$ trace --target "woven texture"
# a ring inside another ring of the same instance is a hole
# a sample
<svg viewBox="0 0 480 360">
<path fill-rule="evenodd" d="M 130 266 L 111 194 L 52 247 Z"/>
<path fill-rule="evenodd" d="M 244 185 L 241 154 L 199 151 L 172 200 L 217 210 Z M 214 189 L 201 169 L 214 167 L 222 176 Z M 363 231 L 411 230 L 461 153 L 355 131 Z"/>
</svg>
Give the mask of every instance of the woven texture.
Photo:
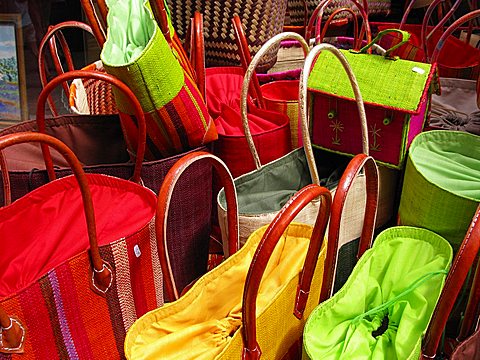
<svg viewBox="0 0 480 360">
<path fill-rule="evenodd" d="M 439 234 L 449 241 L 457 249 L 463 239 L 475 211 L 480 201 L 478 182 L 480 167 L 480 142 L 478 136 L 456 131 L 439 131 L 422 132 L 412 143 L 407 162 L 399 210 L 399 223 L 426 228 Z"/>
<path fill-rule="evenodd" d="M 257 230 L 240 250 L 219 266 L 203 277 L 180 299 L 146 315 L 137 321 L 128 333 L 125 346 L 127 358 L 132 359 L 142 358 L 147 354 L 165 359 L 181 358 L 186 359 L 239 359 L 243 348 L 242 336 L 239 330 L 241 322 L 241 301 L 246 275 L 256 248 L 267 227 L 266 226 Z M 265 273 L 257 301 L 257 340 L 262 351 L 262 359 L 280 359 L 301 336 L 306 318 L 318 302 L 322 279 L 325 248 L 321 251 L 314 274 L 306 308 L 302 319 L 297 319 L 293 313 L 300 271 L 306 254 L 312 227 L 302 224 L 291 224 L 286 231 L 277 245 Z M 219 299 L 225 298 L 223 302 L 205 306 L 212 298 Z M 175 331 L 162 332 L 162 326 L 166 326 Z M 189 326 L 196 329 L 189 333 Z"/>
<path fill-rule="evenodd" d="M 173 0 L 166 0 L 171 11 L 173 24 L 180 38 L 185 40 L 190 23 L 195 11 L 202 12 L 204 20 L 205 54 L 208 67 L 215 66 L 240 65 L 240 60 L 231 22 L 232 17 L 237 14 L 241 17 L 247 36 L 251 53 L 255 54 L 266 41 L 283 30 L 283 26 L 287 0 L 247 0 L 229 1 L 217 0 L 213 1 Z M 276 61 L 278 46 L 265 56 L 259 69 L 260 71 L 269 69 Z"/>
<path fill-rule="evenodd" d="M 99 191 L 92 191 L 94 207 L 110 205 L 100 205 L 106 193 L 131 192 L 134 186 L 139 195 L 150 204 L 148 219 L 143 219 L 143 226 L 127 233 L 122 223 L 110 224 L 124 232 L 122 238 L 111 241 L 100 247 L 100 253 L 104 261 L 109 263 L 114 274 L 113 282 L 105 297 L 96 294 L 91 288 L 91 261 L 87 249 L 56 265 L 44 275 L 32 281 L 24 288 L 6 296 L 0 302 L 10 315 L 19 319 L 26 331 L 24 354 L 10 356 L 0 355 L 1 359 L 69 359 L 73 358 L 88 359 L 123 359 L 123 344 L 126 331 L 133 323 L 137 317 L 163 304 L 162 274 L 157 254 L 154 230 L 155 194 L 135 184 L 127 186 L 125 181 L 109 177 L 90 175 L 88 179 L 90 186 L 97 187 Z M 79 189 L 74 178 L 69 177 L 52 182 L 6 207 L 2 208 L 2 219 L 8 219 L 8 224 L 2 223 L 3 227 L 26 227 L 31 219 L 17 216 L 17 213 L 25 213 L 23 209 L 42 199 L 47 214 L 49 206 L 55 208 L 54 204 L 58 205 L 58 194 L 69 199 L 69 206 L 73 208 L 82 207 L 80 195 L 75 197 L 76 203 L 71 194 Z M 105 212 L 101 214 L 96 212 L 97 225 L 117 221 L 119 218 Z M 51 224 L 52 219 L 39 212 L 35 224 L 39 229 Z M 68 221 L 67 217 L 80 215 L 67 211 L 58 215 L 58 223 Z M 23 243 L 40 240 L 43 233 L 36 233 L 32 238 L 22 239 Z M 23 267 L 24 276 L 36 264 L 29 261 L 30 268 Z M 99 236 L 100 241 L 107 239 L 109 235 L 104 233 Z M 59 232 L 57 236 L 67 241 L 62 235 L 66 233 Z M 54 238 L 44 239 L 46 244 Z M 116 187 L 119 191 L 110 191 Z M 143 213 L 145 209 L 137 209 Z M 136 249 L 141 249 L 140 255 Z"/>
<path fill-rule="evenodd" d="M 116 43 L 107 41 L 102 51 L 101 57 L 106 71 L 122 80 L 136 95 L 147 118 L 148 148 L 147 158 L 156 159 L 176 154 L 210 142 L 217 139 L 217 133 L 213 121 L 209 115 L 203 99 L 196 85 L 178 61 L 157 24 L 153 23 L 154 31 L 142 48 L 137 50 L 138 54 L 127 60 L 121 61 L 116 57 Z M 133 113 L 129 103 L 119 91 L 113 89 L 119 110 L 123 113 L 122 120 L 126 123 L 133 121 L 129 118 Z M 114 21 L 119 21 L 111 10 L 108 17 L 109 25 L 109 34 L 115 32 Z M 137 137 L 134 132 L 127 130 L 125 135 L 133 140 Z M 152 14 L 148 20 L 154 22 Z"/>
<path fill-rule="evenodd" d="M 176 283 L 182 288 L 206 272 L 207 246 L 210 234 L 211 217 L 212 177 L 211 168 L 200 162 L 188 168 L 176 186 L 170 207 L 169 223 L 167 229 L 168 247 Z M 118 116 L 82 116 L 68 115 L 47 120 L 47 133 L 56 137 L 66 143 L 77 155 L 84 166 L 86 172 L 100 173 L 129 180 L 132 176 L 134 166 L 129 160 Z M 40 147 L 35 145 L 21 144 L 3 151 L 7 160 L 12 188 L 12 202 L 49 181 L 43 163 L 43 159 Z M 185 153 L 156 161 L 143 162 L 141 178 L 145 186 L 157 193 L 168 171 Z M 26 131 L 36 131 L 37 127 L 35 121 L 30 121 L 4 129 L 0 134 L 3 135 Z M 54 163 L 58 168 L 56 172 L 57 177 L 64 177 L 72 173 L 53 151 Z M 3 188 L 0 192 L 0 203 L 4 203 Z M 203 146 L 195 150 L 207 150 Z"/>
</svg>

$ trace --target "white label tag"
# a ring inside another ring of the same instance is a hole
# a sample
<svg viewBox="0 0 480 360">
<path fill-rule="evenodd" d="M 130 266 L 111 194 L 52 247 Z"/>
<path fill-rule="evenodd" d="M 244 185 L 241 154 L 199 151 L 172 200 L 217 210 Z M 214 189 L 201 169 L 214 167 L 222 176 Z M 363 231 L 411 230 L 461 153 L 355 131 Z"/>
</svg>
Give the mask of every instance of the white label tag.
<svg viewBox="0 0 480 360">
<path fill-rule="evenodd" d="M 139 258 L 141 255 L 141 251 L 138 245 L 135 245 L 134 248 L 134 252 L 137 258 Z"/>
<path fill-rule="evenodd" d="M 412 71 L 422 75 L 425 73 L 425 70 L 418 67 L 414 67 L 413 66 Z"/>
</svg>

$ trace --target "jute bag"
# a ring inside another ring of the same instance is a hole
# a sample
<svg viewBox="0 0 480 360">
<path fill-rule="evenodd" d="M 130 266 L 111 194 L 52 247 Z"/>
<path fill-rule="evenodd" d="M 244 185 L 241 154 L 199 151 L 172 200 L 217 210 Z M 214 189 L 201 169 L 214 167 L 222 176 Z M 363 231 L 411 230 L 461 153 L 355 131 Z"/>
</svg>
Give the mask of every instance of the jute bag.
<svg viewBox="0 0 480 360">
<path fill-rule="evenodd" d="M 51 146 L 62 155 L 72 168 L 75 175 L 57 179 L 33 191 L 9 205 L 0 209 L 0 231 L 4 244 L 1 255 L 0 306 L 1 341 L 0 345 L 1 359 L 28 359 L 76 358 L 83 359 L 124 359 L 123 344 L 126 331 L 139 316 L 163 304 L 162 274 L 158 257 L 154 226 L 156 196 L 151 190 L 130 181 L 99 174 L 85 174 L 78 160 L 70 149 L 60 141 L 48 135 L 30 132 L 0 136 L 0 149 L 26 142 L 38 142 Z M 4 180 L 4 191 L 8 191 L 8 182 Z"/>
<path fill-rule="evenodd" d="M 132 326 L 126 338 L 125 347 L 127 359 L 181 359 L 185 360 L 228 359 L 280 359 L 290 351 L 299 355 L 297 344 L 302 334 L 304 321 L 312 309 L 318 302 L 325 251 L 323 237 L 328 219 L 331 199 L 329 191 L 316 185 L 309 185 L 298 192 L 277 215 L 271 225 L 262 227 L 252 234 L 244 246 L 227 260 L 197 281 L 193 287 L 177 301 L 145 315 Z M 301 209 L 320 196 L 321 205 L 314 228 L 308 225 L 291 222 Z"/>
<path fill-rule="evenodd" d="M 320 51 L 325 50 L 332 53 L 341 63 L 348 75 L 355 92 L 361 120 L 366 125 L 366 120 L 361 95 L 355 83 L 355 78 L 340 51 L 329 44 L 322 44 L 312 50 L 307 57 L 304 70 L 300 82 L 300 88 L 299 92 L 303 147 L 294 150 L 282 157 L 265 165 L 261 165 L 250 131 L 246 115 L 248 85 L 259 58 L 274 44 L 287 36 L 296 39 L 301 37 L 295 33 L 280 34 L 268 41 L 262 49 L 256 54 L 249 67 L 244 80 L 241 101 L 241 109 L 245 132 L 257 169 L 235 179 L 235 183 L 239 204 L 239 217 L 240 241 L 242 245 L 253 231 L 266 224 L 270 223 L 280 209 L 296 191 L 310 183 L 320 184 L 318 173 L 310 141 L 307 120 L 307 91 L 306 87 L 309 71 L 316 56 Z M 226 238 L 227 234 L 225 224 L 226 215 L 224 194 L 221 189 L 217 200 L 220 226 L 222 230 L 222 237 Z M 317 204 L 314 202 L 304 209 L 297 220 L 309 224 L 313 223 Z M 362 134 L 364 141 L 364 151 L 368 149 L 367 131 L 365 126 Z M 334 185 L 330 185 L 329 189 L 333 189 Z"/>
</svg>

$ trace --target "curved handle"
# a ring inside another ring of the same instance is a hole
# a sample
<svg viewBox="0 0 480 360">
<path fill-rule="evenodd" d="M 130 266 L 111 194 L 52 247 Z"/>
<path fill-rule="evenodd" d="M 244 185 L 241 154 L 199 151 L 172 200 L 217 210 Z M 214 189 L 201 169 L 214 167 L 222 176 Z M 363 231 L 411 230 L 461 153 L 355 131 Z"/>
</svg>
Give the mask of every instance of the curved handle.
<svg viewBox="0 0 480 360">
<path fill-rule="evenodd" d="M 203 15 L 199 12 L 195 12 L 194 14 L 191 39 L 192 39 L 191 48 L 192 53 L 191 60 L 195 71 L 197 82 L 198 87 L 202 96 L 206 101 L 206 86 L 205 63 L 205 53 L 204 40 L 203 19 Z"/>
<path fill-rule="evenodd" d="M 321 29 L 321 25 L 323 13 L 326 8 L 333 0 L 324 0 L 319 3 L 311 16 L 307 28 L 306 33 L 306 37 L 309 41 L 312 35 L 313 28 L 315 25 L 315 43 L 318 44 L 320 39 Z M 366 1 L 361 4 L 355 0 L 348 0 L 356 6 L 363 20 L 363 24 L 362 26 L 365 30 L 367 39 L 367 43 L 371 42 L 371 31 L 367 13 L 365 7 Z"/>
<path fill-rule="evenodd" d="M 240 108 L 243 126 L 248 145 L 249 145 L 250 151 L 253 157 L 256 168 L 260 169 L 262 165 L 257 151 L 254 144 L 252 135 L 249 126 L 247 114 L 247 101 L 249 85 L 256 68 L 264 54 L 268 52 L 272 47 L 284 40 L 297 40 L 301 45 L 304 51 L 304 55 L 309 53 L 309 47 L 304 38 L 299 34 L 291 32 L 285 32 L 277 35 L 268 40 L 258 51 L 249 65 L 244 78 L 241 91 Z"/>
<path fill-rule="evenodd" d="M 369 48 L 373 46 L 385 35 L 391 33 L 399 33 L 401 36 L 401 41 L 393 46 L 386 50 L 383 56 L 385 57 L 389 57 L 391 52 L 403 45 L 409 41 L 411 35 L 407 32 L 399 29 L 385 29 L 387 30 L 380 31 L 374 39 L 369 43 L 358 51 L 357 53 L 366 53 Z"/>
<path fill-rule="evenodd" d="M 299 280 L 294 311 L 294 315 L 301 320 L 309 295 L 310 287 L 322 245 L 330 211 L 331 193 L 325 188 L 313 184 L 305 187 L 295 194 L 282 208 L 265 232 L 254 254 L 246 279 L 243 297 L 242 310 L 242 334 L 244 346 L 242 360 L 255 360 L 260 359 L 261 353 L 256 337 L 256 302 L 260 283 L 271 255 L 284 232 L 300 211 L 313 200 L 321 197 L 320 207 L 313 231 L 305 261 Z"/>
<path fill-rule="evenodd" d="M 355 49 L 360 43 L 359 42 L 358 23 L 358 19 L 354 11 L 350 8 L 347 8 L 343 7 L 345 8 L 340 8 L 335 10 L 329 17 L 325 23 L 325 25 L 322 30 L 320 36 L 318 43 L 322 43 L 328 29 L 331 23 L 335 20 L 335 15 L 336 17 L 339 13 L 346 12 L 350 13 L 352 16 L 354 24 L 354 40 L 353 44 Z"/>
<path fill-rule="evenodd" d="M 442 29 L 445 24 L 454 14 L 462 2 L 462 0 L 458 0 L 452 5 L 450 9 L 441 20 L 427 36 L 427 26 L 433 12 L 437 7 L 441 3 L 446 1 L 444 0 L 434 0 L 427 9 L 422 22 L 421 27 L 421 47 L 423 50 L 425 55 L 425 59 L 429 59 L 428 52 L 428 47 L 427 43 L 432 34 L 440 29 Z"/>
<path fill-rule="evenodd" d="M 85 212 L 87 230 L 90 247 L 89 252 L 91 261 L 93 266 L 92 273 L 92 281 L 91 286 L 93 291 L 103 296 L 109 289 L 113 282 L 113 272 L 109 264 L 102 260 L 99 250 L 96 229 L 94 209 L 87 178 L 80 163 L 72 151 L 63 143 L 59 140 L 51 136 L 44 134 L 32 132 L 21 132 L 0 137 L 0 151 L 10 146 L 23 143 L 38 142 L 50 146 L 59 152 L 65 159 L 73 170 L 73 173 L 79 184 L 80 189 Z M 12 347 L 15 351 L 19 351 L 23 346 L 23 341 L 25 336 L 25 332 L 19 321 L 9 317 L 0 305 L 0 321 L 2 341 L 0 352 L 12 352 Z M 7 337 L 8 341 L 4 342 Z"/>
<path fill-rule="evenodd" d="M 477 261 L 475 273 L 470 293 L 459 334 L 457 338 L 458 341 L 463 341 L 467 338 L 472 335 L 475 330 L 475 327 L 479 319 L 480 315 L 478 312 L 479 308 L 480 300 L 480 262 Z"/>
<path fill-rule="evenodd" d="M 38 98 L 36 114 L 37 114 L 37 123 L 39 132 L 46 133 L 45 114 L 45 103 L 47 98 L 56 86 L 64 82 L 78 78 L 88 78 L 107 82 L 115 86 L 124 93 L 126 97 L 130 102 L 134 110 L 135 116 L 137 120 L 139 129 L 138 140 L 138 144 L 136 156 L 134 173 L 131 180 L 137 183 L 141 183 L 141 170 L 145 152 L 146 142 L 146 126 L 144 114 L 140 104 L 135 95 L 123 82 L 111 75 L 96 71 L 77 70 L 62 74 L 56 77 L 43 88 Z M 50 180 L 55 179 L 55 175 L 52 158 L 48 147 L 42 144 L 42 150 L 45 161 L 48 174 Z"/>
<path fill-rule="evenodd" d="M 236 191 L 232 176 L 224 162 L 210 153 L 199 151 L 186 155 L 176 162 L 166 175 L 159 192 L 156 216 L 156 231 L 159 256 L 164 278 L 164 285 L 166 293 L 172 301 L 178 299 L 180 292 L 175 282 L 168 252 L 167 240 L 168 212 L 172 196 L 176 185 L 179 179 L 188 167 L 199 161 L 208 161 L 216 170 L 220 178 L 222 187 L 225 187 L 225 193 L 227 204 L 228 234 L 228 247 L 229 255 L 233 254 L 238 250 L 239 246 L 238 216 Z"/>
<path fill-rule="evenodd" d="M 95 37 L 100 46 L 102 48 L 106 40 L 106 29 L 103 27 L 107 24 L 106 20 L 108 10 L 104 0 L 97 0 L 98 5 L 100 12 L 100 18 L 98 15 L 92 0 L 80 0 L 83 9 L 87 19 L 91 27 Z"/>
<path fill-rule="evenodd" d="M 8 170 L 8 166 L 3 151 L 0 151 L 0 168 L 3 180 L 3 186 L 4 202 L 4 206 L 7 206 L 11 204 L 11 187 L 9 175 Z"/>
<path fill-rule="evenodd" d="M 468 273 L 476 258 L 480 248 L 480 205 L 477 209 L 466 235 L 456 255 L 448 275 L 443 289 L 424 338 L 422 349 L 422 358 L 427 359 L 434 358 L 447 321 L 466 278 Z"/>
<path fill-rule="evenodd" d="M 50 53 L 56 70 L 58 74 L 64 73 L 59 57 L 56 46 L 56 36 L 57 36 L 62 48 L 67 64 L 68 71 L 73 71 L 74 69 L 73 60 L 68 46 L 62 32 L 63 29 L 71 28 L 80 29 L 94 36 L 92 29 L 90 26 L 84 23 L 76 21 L 66 21 L 49 27 L 47 32 L 40 43 L 39 49 L 38 62 L 39 74 L 42 87 L 45 87 L 48 82 L 46 71 L 45 48 L 48 42 L 50 46 Z M 48 96 L 47 101 L 53 116 L 59 116 L 51 96 Z M 65 81 L 62 85 L 64 91 L 67 96 L 69 96 L 69 89 L 68 85 Z"/>
<path fill-rule="evenodd" d="M 245 72 L 247 72 L 248 68 L 252 61 L 247 39 L 244 31 L 240 17 L 236 13 L 232 19 L 233 26 L 237 45 L 242 67 Z M 258 78 L 254 72 L 253 75 L 253 85 L 251 82 L 249 85 L 250 92 L 252 96 L 256 101 L 259 108 L 265 109 L 266 107 L 261 90 Z"/>
<path fill-rule="evenodd" d="M 155 18 L 163 34 L 167 41 L 171 46 L 172 42 L 172 36 L 170 32 L 170 28 L 168 19 L 169 17 L 165 4 L 164 0 L 149 0 L 150 5 Z"/>
<path fill-rule="evenodd" d="M 364 104 L 357 80 L 346 58 L 340 50 L 330 44 L 322 43 L 314 47 L 310 52 L 305 61 L 305 64 L 300 77 L 299 96 L 299 110 L 301 122 L 303 139 L 305 151 L 313 183 L 319 185 L 320 181 L 316 166 L 309 134 L 308 103 L 307 105 L 308 98 L 307 95 L 308 90 L 307 85 L 311 69 L 315 60 L 321 51 L 330 51 L 341 63 L 348 76 L 351 85 L 353 89 L 358 109 L 361 124 L 362 134 L 362 150 L 364 154 L 369 154 L 369 146 L 367 122 Z"/>
<path fill-rule="evenodd" d="M 429 59 L 427 53 L 427 61 L 433 63 L 437 62 L 440 53 L 448 37 L 463 24 L 480 16 L 480 9 L 479 9 L 462 16 L 449 26 L 445 32 L 443 33 L 436 46 L 431 59 Z"/>
<path fill-rule="evenodd" d="M 326 257 L 320 298 L 320 302 L 327 300 L 331 295 L 333 287 L 335 270 L 337 262 L 338 248 L 343 211 L 350 189 L 360 173 L 362 169 L 365 169 L 366 191 L 366 200 L 363 225 L 357 257 L 359 259 L 372 243 L 377 211 L 379 187 L 378 174 L 377 166 L 373 158 L 364 154 L 358 154 L 349 163 L 340 180 L 333 201 L 329 228 L 327 254 Z"/>
</svg>

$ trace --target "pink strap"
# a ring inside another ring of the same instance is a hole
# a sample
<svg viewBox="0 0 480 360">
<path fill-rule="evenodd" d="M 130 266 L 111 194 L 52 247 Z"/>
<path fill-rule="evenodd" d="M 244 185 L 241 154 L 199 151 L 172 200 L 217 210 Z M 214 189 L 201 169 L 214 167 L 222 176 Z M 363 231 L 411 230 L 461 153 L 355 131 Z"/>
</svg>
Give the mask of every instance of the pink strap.
<svg viewBox="0 0 480 360">
<path fill-rule="evenodd" d="M 146 142 L 146 126 L 144 114 L 140 104 L 133 92 L 122 82 L 118 79 L 111 75 L 97 71 L 76 70 L 62 74 L 56 77 L 43 88 L 38 98 L 36 111 L 38 128 L 39 132 L 46 133 L 45 114 L 45 104 L 46 100 L 50 94 L 58 85 L 70 80 L 89 78 L 107 82 L 113 85 L 123 92 L 132 105 L 139 127 L 138 144 L 136 156 L 134 173 L 131 180 L 139 184 L 141 181 L 141 170 L 145 152 Z M 52 158 L 48 147 L 42 144 L 42 150 L 45 161 L 48 174 L 50 180 L 55 180 L 55 175 Z"/>
<path fill-rule="evenodd" d="M 248 272 L 244 290 L 242 308 L 242 332 L 244 348 L 242 358 L 244 360 L 259 360 L 261 355 L 261 350 L 256 339 L 256 302 L 260 283 L 271 255 L 281 237 L 289 225 L 300 211 L 313 200 L 320 197 L 320 207 L 313 231 L 305 261 L 301 274 L 297 290 L 296 302 L 293 313 L 297 318 L 301 319 L 307 302 L 311 284 L 322 245 L 330 212 L 331 198 L 330 192 L 325 188 L 313 184 L 305 187 L 295 194 L 280 211 L 267 229 L 258 245 Z M 280 318 L 283 314 L 277 314 Z"/>
<path fill-rule="evenodd" d="M 338 248 L 343 211 L 349 191 L 360 173 L 361 169 L 365 169 L 366 190 L 366 201 L 364 215 L 364 220 L 357 257 L 358 260 L 372 244 L 376 218 L 378 202 L 378 187 L 379 187 L 377 166 L 373 158 L 364 154 L 358 154 L 349 163 L 340 180 L 332 204 L 332 211 L 330 221 L 327 252 L 324 269 L 320 302 L 327 300 L 331 295 L 333 287 L 335 270 L 337 262 Z"/>
<path fill-rule="evenodd" d="M 464 283 L 470 268 L 471 268 L 479 252 L 480 246 L 480 205 L 476 212 L 464 239 L 456 255 L 446 281 L 423 341 L 422 354 L 422 359 L 429 359 L 434 358 L 447 321 Z M 476 297 L 479 285 L 475 284 L 475 292 L 470 296 Z M 476 282 L 478 282 L 478 276 L 476 276 Z"/>
<path fill-rule="evenodd" d="M 237 201 L 235 187 L 232 176 L 225 164 L 218 157 L 206 152 L 194 152 L 183 157 L 178 161 L 174 165 L 169 171 L 166 176 L 159 191 L 156 218 L 156 229 L 159 258 L 163 274 L 165 291 L 169 299 L 173 301 L 179 298 L 180 292 L 176 285 L 168 253 L 167 238 L 166 232 L 168 223 L 168 212 L 172 196 L 176 185 L 179 179 L 188 167 L 199 161 L 208 161 L 218 173 L 221 184 L 225 189 L 225 194 L 227 205 L 228 239 L 228 245 L 229 255 L 234 254 L 239 248 L 238 216 Z"/>
</svg>

